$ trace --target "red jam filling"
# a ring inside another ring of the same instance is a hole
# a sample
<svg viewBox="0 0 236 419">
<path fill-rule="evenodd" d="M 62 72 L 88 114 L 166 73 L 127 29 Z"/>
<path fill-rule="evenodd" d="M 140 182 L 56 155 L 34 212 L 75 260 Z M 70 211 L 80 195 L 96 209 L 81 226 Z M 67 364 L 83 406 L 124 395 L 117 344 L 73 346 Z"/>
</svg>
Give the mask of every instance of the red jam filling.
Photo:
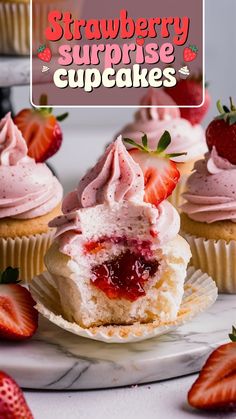
<svg viewBox="0 0 236 419">
<path fill-rule="evenodd" d="M 111 299 L 119 299 L 124 298 L 132 302 L 137 300 L 139 297 L 147 295 L 144 289 L 145 282 L 157 272 L 159 264 L 158 261 L 148 260 L 141 255 L 134 254 L 128 250 L 112 260 L 107 261 L 100 265 L 97 265 L 92 268 L 92 278 L 91 280 L 92 284 L 101 290 Z"/>
</svg>

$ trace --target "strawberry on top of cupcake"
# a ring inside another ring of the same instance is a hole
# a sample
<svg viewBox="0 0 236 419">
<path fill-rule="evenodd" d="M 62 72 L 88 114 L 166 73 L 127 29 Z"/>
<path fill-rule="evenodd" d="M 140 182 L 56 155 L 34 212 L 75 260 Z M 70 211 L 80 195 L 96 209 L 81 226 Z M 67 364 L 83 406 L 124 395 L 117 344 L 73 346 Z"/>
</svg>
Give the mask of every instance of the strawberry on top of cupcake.
<svg viewBox="0 0 236 419">
<path fill-rule="evenodd" d="M 122 136 L 132 138 L 138 143 L 140 140 L 141 134 L 145 132 L 149 139 L 149 145 L 151 149 L 156 149 L 158 140 L 165 131 L 169 132 L 172 140 L 167 151 L 169 153 L 177 153 L 185 150 L 187 154 L 173 159 L 177 162 L 184 163 L 193 162 L 200 157 L 206 152 L 206 146 L 204 130 L 199 124 L 193 125 L 186 119 L 181 117 L 180 110 L 173 99 L 163 90 L 149 89 L 147 93 L 142 99 L 140 103 L 143 107 L 136 113 L 134 122 L 125 126 L 121 131 Z M 147 106 L 153 106 L 152 108 L 145 107 Z M 167 107 L 171 105 L 175 107 Z M 162 106 L 161 108 L 155 106 Z"/>
<path fill-rule="evenodd" d="M 28 156 L 28 148 L 21 132 L 14 123 L 9 112 L 0 122 L 0 270 L 6 269 L 9 265 L 20 269 L 20 278 L 28 282 L 35 274 L 42 272 L 44 268 L 43 261 L 44 255 L 51 242 L 53 234 L 53 230 L 48 227 L 48 222 L 57 215 L 60 214 L 60 206 L 63 193 L 62 187 L 58 180 L 44 163 L 38 163 L 32 158 Z"/>
<path fill-rule="evenodd" d="M 59 123 L 63 121 L 68 116 L 68 112 L 58 116 L 53 115 L 53 108 L 49 107 L 36 108 L 32 107 L 33 108 L 26 108 L 20 111 L 14 118 L 14 122 L 21 132 L 28 147 L 28 155 L 36 160 L 36 162 L 43 162 L 51 157 L 60 149 L 63 139 L 63 135 L 61 127 Z M 43 94 L 40 98 L 40 106 L 47 106 L 47 96 Z"/>
<path fill-rule="evenodd" d="M 186 80 L 179 80 L 175 87 L 166 89 L 173 100 L 177 103 L 182 105 L 180 109 L 181 118 L 187 119 L 192 125 L 201 124 L 209 109 L 211 101 L 210 95 L 206 85 L 205 88 L 205 95 L 204 102 L 201 107 L 199 104 L 201 103 L 203 95 L 203 84 L 202 75 L 192 75 Z M 185 107 L 190 105 L 192 107 Z"/>
<path fill-rule="evenodd" d="M 149 89 L 147 93 L 141 101 L 142 108 L 135 114 L 135 119 L 133 123 L 129 124 L 122 129 L 121 134 L 125 137 L 133 138 L 137 143 L 141 144 L 141 138 L 144 131 L 147 135 L 149 140 L 149 146 L 151 150 L 156 150 L 159 139 L 166 130 L 171 134 L 171 142 L 165 152 L 170 154 L 181 153 L 176 157 L 172 158 L 177 164 L 181 177 L 179 182 L 174 192 L 168 200 L 178 209 L 183 202 L 182 194 L 185 189 L 186 181 L 187 177 L 191 174 L 195 161 L 202 157 L 207 150 L 204 130 L 200 124 L 192 125 L 191 121 L 181 116 L 181 112 L 176 103 L 164 90 L 156 89 Z M 181 154 L 184 149 L 185 153 Z M 146 106 L 152 106 L 151 108 Z"/>
<path fill-rule="evenodd" d="M 209 152 L 205 155 L 205 159 L 200 161 L 195 164 L 195 171 L 190 177 L 187 183 L 188 191 L 183 195 L 187 201 L 183 206 L 183 210 L 192 220 L 208 223 L 212 223 L 222 220 L 227 220 L 236 221 L 236 109 L 231 100 L 231 108 L 222 107 L 220 102 L 218 102 L 218 108 L 220 112 L 220 116 L 213 120 L 208 127 L 206 131 L 206 136 Z"/>
<path fill-rule="evenodd" d="M 44 215 L 54 209 L 60 202 L 62 198 L 62 187 L 57 179 L 48 168 L 45 164 L 36 163 L 35 160 L 27 155 L 28 149 L 25 141 L 20 131 L 11 119 L 10 112 L 0 122 L 0 216 L 0 220 L 6 217 L 11 217 L 15 219 L 29 219 Z"/>
<path fill-rule="evenodd" d="M 236 293 L 236 271 L 235 266 L 236 232 L 236 115 L 236 108 L 231 100 L 230 108 L 223 106 L 218 101 L 218 108 L 221 114 L 211 122 L 206 131 L 207 142 L 209 150 L 204 159 L 199 161 L 195 164 L 194 171 L 187 181 L 187 190 L 184 196 L 186 203 L 182 206 L 181 223 L 182 232 L 189 242 L 192 252 L 192 262 L 194 266 L 208 273 L 216 282 L 220 292 Z"/>
<path fill-rule="evenodd" d="M 166 153 L 171 143 L 171 137 L 169 132 L 165 131 L 159 140 L 157 147 L 155 150 L 149 148 L 149 139 L 145 133 L 141 138 L 141 144 L 137 143 L 132 139 L 124 138 L 124 142 L 132 146 L 133 148 L 129 150 L 129 153 L 142 170 L 144 177 L 144 188 L 145 192 L 144 199 L 147 202 L 157 206 L 164 200 L 170 196 L 176 187 L 180 177 L 180 173 L 175 162 L 171 159 L 187 154 L 183 152 L 177 153 Z"/>
</svg>

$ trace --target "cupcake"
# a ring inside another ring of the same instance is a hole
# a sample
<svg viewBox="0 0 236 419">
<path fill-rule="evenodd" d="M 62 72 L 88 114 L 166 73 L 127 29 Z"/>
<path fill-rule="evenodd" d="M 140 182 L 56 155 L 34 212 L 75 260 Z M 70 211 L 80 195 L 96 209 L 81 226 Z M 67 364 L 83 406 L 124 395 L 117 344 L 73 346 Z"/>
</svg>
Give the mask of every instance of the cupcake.
<svg viewBox="0 0 236 419">
<path fill-rule="evenodd" d="M 182 224 L 182 230 L 191 247 L 192 253 L 192 264 L 196 267 L 207 273 L 215 280 L 220 292 L 232 293 L 236 293 L 236 264 L 235 260 L 236 244 L 236 134 L 236 107 L 226 112 L 224 111 L 228 108 L 221 108 L 222 117 L 216 119 L 211 122 L 206 132 L 206 136 L 209 150 L 204 159 L 199 161 L 195 165 L 194 172 L 189 178 L 187 184 L 187 192 L 183 195 L 187 202 L 183 205 Z"/>
<path fill-rule="evenodd" d="M 175 190 L 170 198 L 170 202 L 178 208 L 183 202 L 181 195 L 185 189 L 186 181 L 192 170 L 195 162 L 201 158 L 207 150 L 204 131 L 200 124 L 192 125 L 187 119 L 181 118 L 179 109 L 174 101 L 162 90 L 157 91 L 153 89 L 149 89 L 148 93 L 144 96 L 141 102 L 141 106 L 163 106 L 160 108 L 142 108 L 136 113 L 134 122 L 126 126 L 122 129 L 121 133 L 124 138 L 131 138 L 140 143 L 142 135 L 146 133 L 149 140 L 149 145 L 151 149 L 155 150 L 160 137 L 166 130 L 170 133 L 172 141 L 166 152 L 170 154 L 181 153 L 187 153 L 173 159 L 177 164 L 181 178 Z M 165 107 L 170 105 L 174 107 Z"/>
<path fill-rule="evenodd" d="M 30 52 L 30 0 L 0 0 L 0 54 L 11 55 L 28 55 Z M 48 24 L 48 13 L 57 8 L 61 10 L 66 7 L 66 2 L 63 0 L 33 0 L 32 4 L 33 28 L 33 47 L 34 45 L 33 52 L 37 54 L 37 49 L 46 41 L 44 32 Z M 58 43 L 51 42 L 50 45 L 51 50 L 56 53 L 58 50 Z M 81 9 L 81 4 L 83 0 L 81 0 L 75 7 L 77 17 Z M 34 19 L 35 16 L 40 17 L 40 19 Z"/>
<path fill-rule="evenodd" d="M 185 80 L 186 79 L 189 77 L 190 73 L 189 68 L 188 70 L 188 66 L 185 66 L 181 68 L 178 72 L 180 76 L 180 78 Z"/>
<path fill-rule="evenodd" d="M 62 197 L 62 187 L 58 181 L 45 164 L 35 162 L 35 160 L 27 156 L 27 146 L 20 131 L 13 122 L 9 113 L 0 122 L 0 271 L 9 266 L 20 268 L 20 278 L 27 282 L 35 275 L 43 271 L 44 267 L 43 261 L 44 255 L 51 243 L 54 232 L 48 226 L 48 222 L 57 215 L 60 214 L 60 205 Z"/>
<path fill-rule="evenodd" d="M 30 50 L 30 0 L 0 0 L 0 54 L 17 55 L 25 55 L 29 54 Z"/>
<path fill-rule="evenodd" d="M 158 208 L 149 203 L 144 202 L 144 176 L 140 167 L 128 153 L 120 137 L 108 147 L 105 153 L 98 162 L 81 180 L 76 189 L 65 197 L 62 207 L 63 214 L 50 222 L 50 226 L 57 228 L 56 237 L 45 258 L 45 262 L 48 272 L 56 284 L 59 292 L 63 318 L 84 328 L 105 325 L 123 325 L 159 321 L 170 321 L 176 319 L 183 295 L 187 264 L 190 258 L 190 251 L 187 242 L 179 236 L 180 218 L 175 208 L 167 201 L 162 201 Z M 44 280 L 39 276 L 36 281 Z"/>
</svg>

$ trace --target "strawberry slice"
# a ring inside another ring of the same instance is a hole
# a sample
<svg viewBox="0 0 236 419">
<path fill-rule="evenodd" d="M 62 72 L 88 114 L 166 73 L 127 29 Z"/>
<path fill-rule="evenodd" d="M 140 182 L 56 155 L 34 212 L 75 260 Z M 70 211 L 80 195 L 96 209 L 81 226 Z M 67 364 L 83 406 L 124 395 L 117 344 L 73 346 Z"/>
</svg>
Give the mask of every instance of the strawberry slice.
<svg viewBox="0 0 236 419">
<path fill-rule="evenodd" d="M 57 152 L 61 146 L 63 138 L 62 131 L 58 121 L 61 122 L 68 116 L 68 113 L 56 117 L 52 114 L 53 108 L 39 108 L 33 109 L 24 109 L 15 116 L 14 121 L 22 133 L 28 147 L 28 155 L 36 160 L 36 162 L 43 162 L 49 158 Z M 46 96 L 41 96 L 41 104 L 45 106 L 47 104 L 47 100 Z"/>
<path fill-rule="evenodd" d="M 212 353 L 206 362 L 198 378 L 193 385 L 188 394 L 188 401 L 190 405 L 198 409 L 215 410 L 217 409 L 228 410 L 236 408 L 236 330 L 233 326 L 233 332 L 229 336 L 233 342 L 221 346 Z"/>
<path fill-rule="evenodd" d="M 15 381 L 8 375 L 0 370 L 0 418 L 5 419 L 33 419 L 33 416 L 28 406 L 24 397 L 23 393 Z"/>
<path fill-rule="evenodd" d="M 180 175 L 175 162 L 169 159 L 175 157 L 185 154 L 186 153 L 166 154 L 164 152 L 171 142 L 171 138 L 169 132 L 165 131 L 160 139 L 156 150 L 150 150 L 147 145 L 148 141 L 146 134 L 142 138 L 142 145 L 136 143 L 130 139 L 124 139 L 124 141 L 134 146 L 129 152 L 135 162 L 139 164 L 144 174 L 145 188 L 145 192 L 144 201 L 157 206 L 171 194 L 175 188 L 180 177 Z"/>
<path fill-rule="evenodd" d="M 13 269 L 9 267 L 4 272 L 0 272 L 0 338 L 3 338 L 7 340 L 21 340 L 29 338 L 36 332 L 38 325 L 38 314 L 34 307 L 35 303 L 31 296 L 30 292 L 25 288 L 18 284 L 18 276 L 19 272 L 18 269 Z"/>
</svg>

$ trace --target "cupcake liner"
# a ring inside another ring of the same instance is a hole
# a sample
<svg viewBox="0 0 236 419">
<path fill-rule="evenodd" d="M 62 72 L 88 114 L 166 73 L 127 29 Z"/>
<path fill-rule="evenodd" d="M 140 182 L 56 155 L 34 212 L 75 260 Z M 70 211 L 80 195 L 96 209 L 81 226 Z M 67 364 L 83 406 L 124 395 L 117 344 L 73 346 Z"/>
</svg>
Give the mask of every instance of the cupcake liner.
<svg viewBox="0 0 236 419">
<path fill-rule="evenodd" d="M 197 269 L 199 269 L 211 276 L 216 283 L 220 293 L 227 293 L 232 294 L 236 293 L 236 241 L 233 240 L 229 242 L 222 240 L 207 239 L 189 234 L 183 233 L 183 237 L 187 240 L 191 248 L 192 256 L 191 264 Z"/>
<path fill-rule="evenodd" d="M 30 48 L 30 7 L 29 3 L 21 2 L 15 3 L 9 2 L 5 1 L 5 2 L 0 1 L 0 54 L 6 54 L 25 55 L 29 54 Z"/>
<path fill-rule="evenodd" d="M 216 301 L 217 295 L 217 288 L 214 281 L 206 274 L 192 267 L 188 269 L 185 285 L 185 291 L 181 306 L 176 320 L 171 322 L 162 322 L 158 321 L 145 324 L 136 323 L 132 325 L 128 325 L 114 326 L 116 325 L 94 327 L 85 329 L 74 323 L 65 320 L 61 314 L 62 310 L 59 294 L 57 290 L 54 278 L 47 272 L 39 276 L 34 278 L 30 285 L 30 290 L 34 299 L 37 303 L 36 308 L 43 316 L 56 325 L 76 335 L 103 342 L 110 343 L 125 343 L 142 341 L 157 336 L 168 333 L 179 326 L 189 321 L 198 314 L 204 311 L 208 308 Z"/>
<path fill-rule="evenodd" d="M 180 213 L 180 206 L 184 203 L 184 199 L 182 196 L 182 195 L 186 190 L 186 184 L 188 177 L 187 175 L 183 175 L 177 185 L 172 194 L 169 196 L 168 200 Z"/>
<path fill-rule="evenodd" d="M 180 78 L 185 80 L 186 79 L 189 77 L 189 74 L 185 74 L 179 73 Z"/>
<path fill-rule="evenodd" d="M 58 8 L 60 11 L 67 10 L 71 10 L 72 14 L 79 18 L 81 14 L 82 9 L 84 0 L 80 0 L 79 2 L 72 1 L 70 0 L 69 3 L 64 0 L 55 0 L 51 1 L 38 2 L 34 1 L 33 6 L 32 14 L 33 18 L 33 53 L 35 55 L 37 54 L 37 50 L 41 44 L 42 45 L 46 43 L 45 34 L 45 29 L 48 25 L 48 16 L 49 12 Z M 59 46 L 65 44 L 64 37 L 60 41 L 54 42 L 46 42 L 48 43 L 53 54 L 58 54 L 58 50 Z M 36 15 L 37 19 L 34 18 Z"/>
<path fill-rule="evenodd" d="M 40 234 L 34 235 L 28 237 L 4 238 L 0 238 L 0 270 L 4 270 L 9 266 L 19 268 L 20 272 L 20 279 L 26 283 L 27 283 L 36 275 L 42 273 L 45 268 L 44 265 L 44 256 L 47 250 L 51 244 L 54 235 L 54 231 L 52 230 L 47 233 Z"/>
<path fill-rule="evenodd" d="M 28 55 L 30 52 L 30 1 L 14 2 L 6 0 L 7 1 L 0 1 L 0 54 L 11 55 Z M 48 13 L 52 10 L 65 8 L 66 2 L 61 0 L 55 1 L 45 1 L 47 0 L 38 2 L 34 1 L 32 6 L 33 8 L 33 40 L 34 48 L 33 53 L 37 55 L 37 50 L 41 44 L 45 44 L 46 41 L 45 36 L 45 29 L 48 25 Z M 50 48 L 53 53 L 58 53 L 58 48 L 60 42 L 50 42 Z M 81 0 L 77 6 L 75 12 L 77 17 L 79 17 L 83 3 L 83 1 Z M 61 44 L 65 43 L 62 38 Z M 35 15 L 37 19 L 34 18 Z"/>
</svg>

